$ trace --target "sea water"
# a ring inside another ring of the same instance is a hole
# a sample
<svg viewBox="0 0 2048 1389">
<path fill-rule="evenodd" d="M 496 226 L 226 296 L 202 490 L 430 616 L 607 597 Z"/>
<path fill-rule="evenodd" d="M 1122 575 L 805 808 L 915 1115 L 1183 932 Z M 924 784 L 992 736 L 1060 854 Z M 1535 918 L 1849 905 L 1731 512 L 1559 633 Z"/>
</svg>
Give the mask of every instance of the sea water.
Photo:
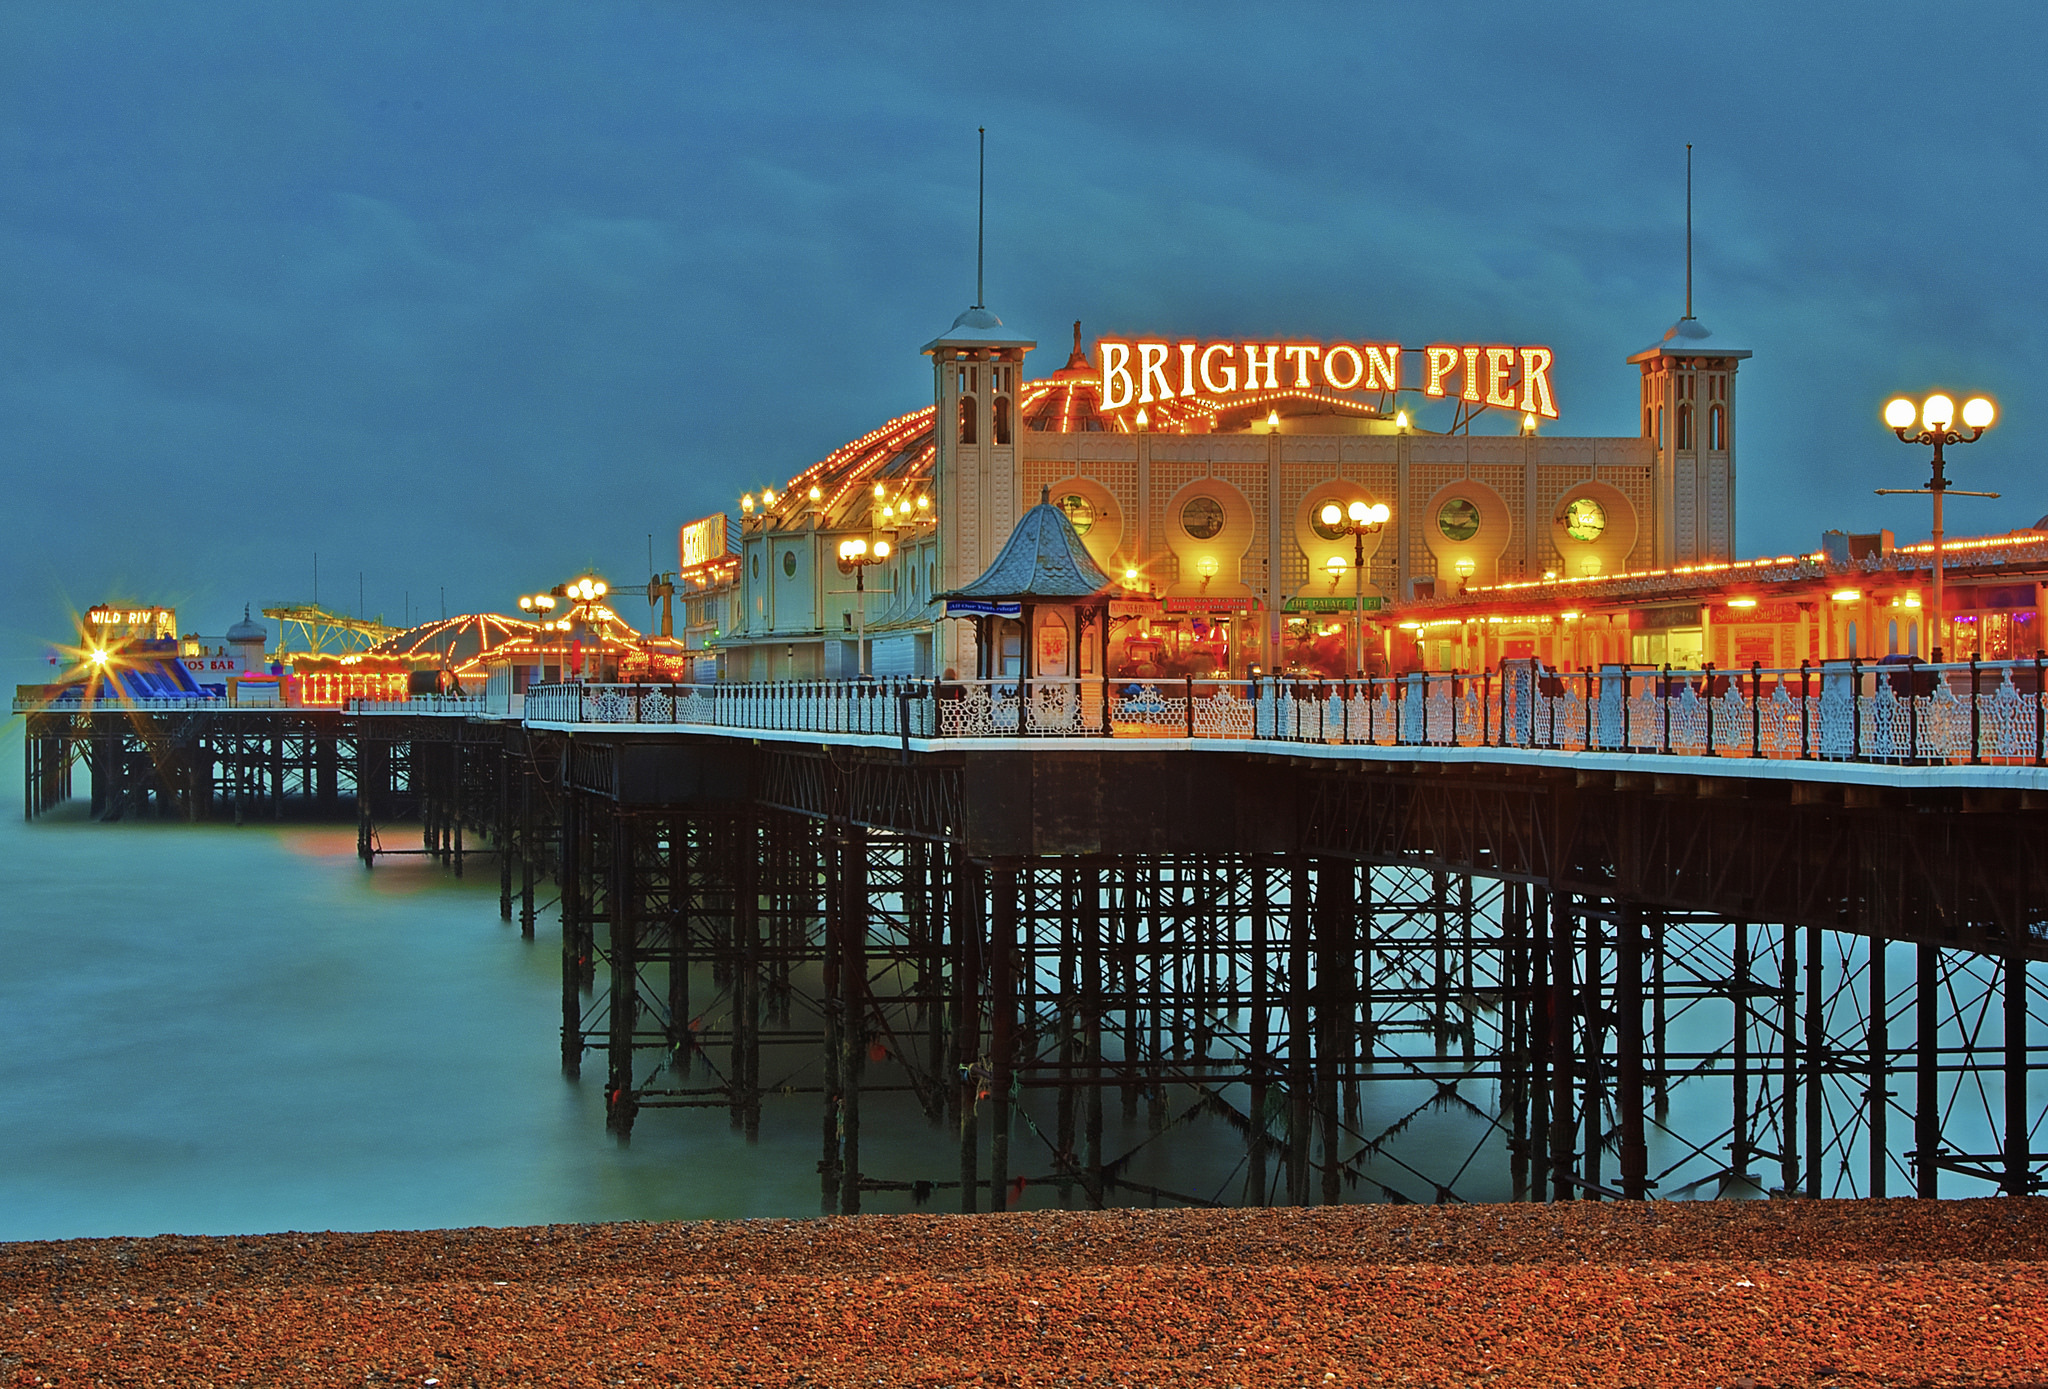
<svg viewBox="0 0 2048 1389">
<path fill-rule="evenodd" d="M 10 802 L 0 822 L 0 1239 L 812 1215 L 820 1211 L 821 1098 L 771 1095 L 757 1146 L 733 1131 L 725 1109 L 644 1109 L 627 1146 L 604 1128 L 602 1054 L 587 1055 L 580 1082 L 560 1074 L 560 929 L 545 911 L 532 942 L 498 917 L 496 860 L 472 857 L 465 880 L 427 858 L 384 859 L 368 870 L 356 856 L 354 824 L 91 822 L 82 768 L 76 801 L 28 824 Z M 1128 1178 L 1231 1202 L 1241 1197 L 1242 1140 L 1211 1120 L 1159 1137 L 1123 1122 L 1110 1098 L 1109 1154 L 1139 1150 Z M 957 1135 L 928 1123 L 907 1096 L 874 1094 L 863 1103 L 862 1169 L 879 1177 L 943 1179 L 958 1175 Z M 1042 1139 L 1021 1121 L 1012 1143 L 1014 1172 L 1050 1171 Z M 0 787 L 20 786 L 22 724 L 16 719 L 0 735 Z M 867 1210 L 911 1210 L 910 1194 L 878 1191 L 863 1198 Z M 784 1078 L 772 1049 L 762 1079 L 772 1093 Z M 958 1191 L 938 1191 L 928 1208 L 958 1210 Z M 1023 1193 L 1022 1205 L 1056 1203 L 1048 1187 Z"/>
</svg>

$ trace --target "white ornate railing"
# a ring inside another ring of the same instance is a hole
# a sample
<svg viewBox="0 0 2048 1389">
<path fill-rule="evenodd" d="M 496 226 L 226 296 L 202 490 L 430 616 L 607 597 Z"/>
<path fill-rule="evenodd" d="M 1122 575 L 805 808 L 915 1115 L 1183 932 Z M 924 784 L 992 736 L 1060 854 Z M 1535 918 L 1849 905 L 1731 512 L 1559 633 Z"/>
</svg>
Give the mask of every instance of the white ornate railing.
<svg viewBox="0 0 2048 1389">
<path fill-rule="evenodd" d="M 1258 739 L 1339 745 L 1497 747 L 1859 762 L 2044 764 L 2044 661 L 1933 665 L 1917 662 L 1836 662 L 1775 670 L 1669 670 L 1613 666 L 1594 671 L 1556 671 L 1525 660 L 1477 674 L 1417 673 L 1366 680 L 885 680 L 701 685 L 551 685 L 527 692 L 524 717 L 537 724 L 652 724 L 945 739 L 1040 737 Z"/>
</svg>

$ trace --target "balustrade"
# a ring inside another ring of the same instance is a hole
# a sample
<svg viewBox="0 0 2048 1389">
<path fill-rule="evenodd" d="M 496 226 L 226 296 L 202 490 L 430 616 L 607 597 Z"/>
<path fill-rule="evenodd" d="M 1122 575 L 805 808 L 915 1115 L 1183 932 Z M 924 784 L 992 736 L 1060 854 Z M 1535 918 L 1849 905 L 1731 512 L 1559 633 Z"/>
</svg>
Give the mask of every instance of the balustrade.
<svg viewBox="0 0 2048 1389">
<path fill-rule="evenodd" d="M 1415 673 L 1361 680 L 898 679 L 699 685 L 549 685 L 527 691 L 524 718 L 536 724 L 640 724 L 939 739 L 1080 738 L 1271 741 L 1374 746 L 1480 747 L 1909 764 L 1968 763 L 2043 765 L 2043 660 L 1992 663 L 1833 662 L 1790 669 L 1685 670 L 1618 666 L 1563 672 L 1525 660 L 1480 673 Z"/>
</svg>

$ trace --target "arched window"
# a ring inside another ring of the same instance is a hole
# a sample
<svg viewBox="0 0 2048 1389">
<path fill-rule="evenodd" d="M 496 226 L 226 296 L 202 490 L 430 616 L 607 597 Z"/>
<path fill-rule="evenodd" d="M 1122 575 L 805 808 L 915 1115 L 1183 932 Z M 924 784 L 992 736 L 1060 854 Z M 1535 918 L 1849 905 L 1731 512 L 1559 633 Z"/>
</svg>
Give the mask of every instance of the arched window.
<svg viewBox="0 0 2048 1389">
<path fill-rule="evenodd" d="M 1655 436 L 1655 430 L 1652 409 L 1646 405 L 1643 416 L 1643 437 L 1650 438 Z"/>
<path fill-rule="evenodd" d="M 1667 445 L 1664 409 L 1660 406 L 1656 411 L 1656 423 L 1655 436 L 1658 449 L 1663 450 Z"/>
<path fill-rule="evenodd" d="M 1716 404 L 1710 407 L 1708 425 L 1708 450 L 1713 451 L 1724 451 L 1726 447 L 1723 410 L 1722 405 Z"/>
<path fill-rule="evenodd" d="M 1677 450 L 1688 451 L 1694 448 L 1692 407 L 1688 404 L 1680 404 L 1677 414 Z"/>
<path fill-rule="evenodd" d="M 1007 396 L 997 395 L 993 401 L 993 442 L 997 445 L 1009 445 L 1011 441 L 1010 414 L 1010 401 Z"/>
<path fill-rule="evenodd" d="M 976 411 L 976 402 L 973 396 L 962 395 L 959 400 L 959 442 L 964 445 L 971 445 L 977 442 L 975 421 Z"/>
</svg>

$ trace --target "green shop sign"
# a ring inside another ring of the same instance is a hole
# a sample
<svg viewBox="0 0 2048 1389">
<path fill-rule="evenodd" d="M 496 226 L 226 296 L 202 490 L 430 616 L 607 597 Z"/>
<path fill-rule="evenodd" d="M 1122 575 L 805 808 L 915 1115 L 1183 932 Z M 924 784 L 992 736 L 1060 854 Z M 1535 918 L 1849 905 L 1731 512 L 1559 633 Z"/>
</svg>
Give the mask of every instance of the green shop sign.
<svg viewBox="0 0 2048 1389">
<path fill-rule="evenodd" d="M 1292 597 L 1285 601 L 1284 610 L 1288 612 L 1354 612 L 1360 609 L 1361 600 L 1353 597 L 1318 596 L 1314 597 Z M 1374 612 L 1382 609 L 1384 601 L 1382 596 L 1365 596 L 1362 600 L 1363 611 Z"/>
</svg>

